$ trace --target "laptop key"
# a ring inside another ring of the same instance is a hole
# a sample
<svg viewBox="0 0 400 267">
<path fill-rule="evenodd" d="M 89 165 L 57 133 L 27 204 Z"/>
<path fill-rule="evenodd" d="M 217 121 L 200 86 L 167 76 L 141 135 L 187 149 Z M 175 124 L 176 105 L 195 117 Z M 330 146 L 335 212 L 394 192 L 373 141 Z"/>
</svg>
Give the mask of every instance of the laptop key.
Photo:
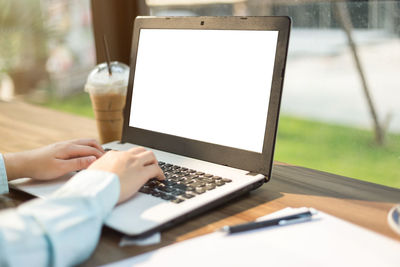
<svg viewBox="0 0 400 267">
<path fill-rule="evenodd" d="M 165 185 L 172 186 L 176 185 L 176 181 L 174 179 L 170 178 L 168 178 L 168 179 L 163 181 L 163 182 Z"/>
<path fill-rule="evenodd" d="M 193 183 L 196 181 L 192 179 L 190 179 L 189 178 L 185 180 L 184 183 L 184 184 L 188 185 Z"/>
<path fill-rule="evenodd" d="M 198 181 L 197 181 L 193 183 L 192 182 L 191 186 L 196 187 L 203 187 L 207 184 L 206 183 Z"/>
<path fill-rule="evenodd" d="M 195 197 L 195 195 L 188 193 L 184 194 L 181 196 L 187 199 L 189 199 Z"/>
<path fill-rule="evenodd" d="M 160 184 L 157 184 L 154 188 L 158 190 L 161 190 L 161 192 L 164 188 L 165 190 L 166 185 L 162 183 L 158 183 Z"/>
<path fill-rule="evenodd" d="M 154 181 L 150 181 L 147 183 L 145 184 L 148 185 L 150 187 L 154 187 L 158 184 Z"/>
<path fill-rule="evenodd" d="M 172 202 L 178 204 L 184 201 L 184 199 L 179 198 L 175 198 L 170 201 Z"/>
<path fill-rule="evenodd" d="M 185 181 L 189 179 L 188 177 L 182 176 L 181 177 L 180 176 L 178 180 L 182 182 L 183 181 Z"/>
<path fill-rule="evenodd" d="M 208 190 L 212 190 L 216 188 L 216 185 L 214 184 L 206 184 L 205 189 Z"/>
<path fill-rule="evenodd" d="M 168 194 L 170 194 L 175 196 L 179 196 L 185 194 L 185 191 L 179 190 L 175 190 L 177 189 L 174 190 Z"/>
<path fill-rule="evenodd" d="M 191 186 L 187 186 L 186 190 L 189 191 L 195 191 L 195 187 L 194 187 L 190 185 Z"/>
<path fill-rule="evenodd" d="M 168 187 L 170 186 L 166 187 L 165 188 L 165 192 L 172 192 L 176 190 L 172 187 Z"/>
<path fill-rule="evenodd" d="M 225 184 L 225 182 L 221 180 L 218 180 L 214 183 L 218 186 L 221 186 Z"/>
<path fill-rule="evenodd" d="M 171 198 L 171 196 L 167 194 L 160 194 L 160 197 L 165 200 L 170 200 Z"/>
<path fill-rule="evenodd" d="M 195 193 L 200 194 L 202 194 L 206 192 L 206 189 L 202 187 L 197 187 L 196 186 Z"/>
<path fill-rule="evenodd" d="M 232 180 L 227 178 L 223 178 L 222 181 L 226 183 L 228 183 L 232 182 Z"/>
<path fill-rule="evenodd" d="M 186 190 L 187 186 L 184 184 L 178 184 L 173 187 L 180 190 Z"/>
<path fill-rule="evenodd" d="M 139 191 L 139 192 L 147 194 L 150 194 L 151 190 L 148 188 L 144 188 L 142 187 Z"/>
</svg>

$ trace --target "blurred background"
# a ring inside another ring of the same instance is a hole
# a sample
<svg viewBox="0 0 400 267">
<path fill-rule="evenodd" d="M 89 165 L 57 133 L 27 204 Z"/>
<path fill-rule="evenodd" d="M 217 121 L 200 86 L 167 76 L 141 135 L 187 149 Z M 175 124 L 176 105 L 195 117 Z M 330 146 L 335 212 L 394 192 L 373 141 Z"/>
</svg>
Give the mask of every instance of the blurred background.
<svg viewBox="0 0 400 267">
<path fill-rule="evenodd" d="M 90 69 L 103 60 L 97 40 L 107 28 L 112 59 L 129 62 L 129 51 L 121 52 L 130 48 L 130 37 L 134 15 L 170 16 L 256 16 L 279 15 L 291 16 L 293 22 L 276 149 L 275 160 L 356 178 L 392 187 L 400 187 L 400 1 L 368 0 L 363 1 L 283 0 L 156 0 L 121 0 L 117 1 L 89 0 L 0 0 L 0 101 L 24 101 L 89 117 L 94 117 L 88 95 L 83 92 L 84 83 Z"/>
</svg>

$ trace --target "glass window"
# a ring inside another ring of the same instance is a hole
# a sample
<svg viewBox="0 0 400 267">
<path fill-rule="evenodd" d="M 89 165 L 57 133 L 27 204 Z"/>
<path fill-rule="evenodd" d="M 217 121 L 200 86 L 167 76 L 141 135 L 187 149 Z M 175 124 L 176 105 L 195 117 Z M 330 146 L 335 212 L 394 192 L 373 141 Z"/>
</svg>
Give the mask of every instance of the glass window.
<svg viewBox="0 0 400 267">
<path fill-rule="evenodd" d="M 0 0 L 0 99 L 8 100 L 16 96 L 24 95 L 26 100 L 44 102 L 50 94 L 62 97 L 82 90 L 88 72 L 95 62 L 95 55 L 92 31 L 89 0 Z"/>
<path fill-rule="evenodd" d="M 275 160 L 343 175 L 389 186 L 400 188 L 400 81 L 398 77 L 400 68 L 400 1 L 345 1 L 341 2 L 325 0 L 305 1 L 290 0 L 282 1 L 250 0 L 145 0 L 149 14 L 156 16 L 240 16 L 244 15 L 253 16 L 281 15 L 290 16 L 293 21 L 276 149 Z M 23 94 L 26 100 L 88 116 L 93 116 L 89 98 L 82 90 L 88 71 L 95 65 L 95 56 L 89 0 L 0 0 L 0 99 L 7 100 Z"/>
<path fill-rule="evenodd" d="M 349 1 L 345 2 L 327 1 L 267 1 L 260 0 L 232 1 L 169 0 L 165 1 L 146 0 L 151 14 L 156 16 L 175 15 L 244 15 L 254 16 L 281 15 L 290 16 L 293 22 L 278 135 L 275 160 L 326 171 L 394 187 L 400 187 L 400 106 L 400 82 L 398 78 L 400 67 L 400 3 L 396 1 Z"/>
</svg>

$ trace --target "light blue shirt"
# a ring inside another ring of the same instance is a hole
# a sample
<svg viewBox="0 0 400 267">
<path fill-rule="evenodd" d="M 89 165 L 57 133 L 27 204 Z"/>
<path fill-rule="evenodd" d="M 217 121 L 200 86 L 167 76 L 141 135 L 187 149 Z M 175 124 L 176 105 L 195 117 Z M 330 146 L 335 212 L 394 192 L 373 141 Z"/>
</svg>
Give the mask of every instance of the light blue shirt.
<svg viewBox="0 0 400 267">
<path fill-rule="evenodd" d="M 2 155 L 0 152 L 0 194 L 4 194 L 9 192 L 8 183 L 7 175 L 6 173 L 4 160 Z"/>
<path fill-rule="evenodd" d="M 106 217 L 118 201 L 120 188 L 119 180 L 116 174 L 100 171 L 86 170 L 80 172 L 47 199 L 35 199 L 21 205 L 17 208 L 0 211 L 0 266 L 70 266 L 78 264 L 89 258 L 96 246 L 99 240 L 101 228 Z"/>
</svg>

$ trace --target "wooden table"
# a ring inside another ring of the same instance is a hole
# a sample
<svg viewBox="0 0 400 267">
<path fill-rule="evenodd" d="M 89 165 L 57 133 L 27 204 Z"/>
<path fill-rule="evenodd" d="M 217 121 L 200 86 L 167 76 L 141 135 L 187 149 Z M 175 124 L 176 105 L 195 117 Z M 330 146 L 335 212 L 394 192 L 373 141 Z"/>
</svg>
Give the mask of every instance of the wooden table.
<svg viewBox="0 0 400 267">
<path fill-rule="evenodd" d="M 260 188 L 233 201 L 163 232 L 161 244 L 144 247 L 133 246 L 121 248 L 117 246 L 122 235 L 107 228 L 103 229 L 99 244 L 93 255 L 83 266 L 90 266 L 108 263 L 156 249 L 172 243 L 208 233 L 224 225 L 245 222 L 286 207 L 299 207 L 306 206 L 313 207 L 400 241 L 400 236 L 395 234 L 389 227 L 387 223 L 387 213 L 394 204 L 400 202 L 400 190 L 323 172 L 274 162 L 271 181 Z M 36 147 L 67 139 L 83 137 L 97 137 L 95 124 L 93 120 L 19 102 L 5 103 L 0 101 L 0 152 L 12 152 Z M 29 199 L 29 196 L 20 192 L 11 191 L 9 195 L 0 196 L 0 208 L 13 207 Z"/>
</svg>

